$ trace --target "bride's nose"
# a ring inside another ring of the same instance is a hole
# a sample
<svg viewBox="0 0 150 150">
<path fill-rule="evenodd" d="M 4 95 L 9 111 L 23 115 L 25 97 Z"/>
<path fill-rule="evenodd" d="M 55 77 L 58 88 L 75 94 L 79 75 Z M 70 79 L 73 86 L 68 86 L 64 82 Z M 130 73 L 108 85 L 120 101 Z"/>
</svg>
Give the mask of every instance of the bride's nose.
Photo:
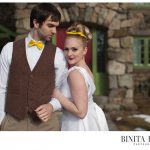
<svg viewBox="0 0 150 150">
<path fill-rule="evenodd" d="M 72 54 L 72 50 L 68 50 L 67 56 L 71 56 Z"/>
</svg>

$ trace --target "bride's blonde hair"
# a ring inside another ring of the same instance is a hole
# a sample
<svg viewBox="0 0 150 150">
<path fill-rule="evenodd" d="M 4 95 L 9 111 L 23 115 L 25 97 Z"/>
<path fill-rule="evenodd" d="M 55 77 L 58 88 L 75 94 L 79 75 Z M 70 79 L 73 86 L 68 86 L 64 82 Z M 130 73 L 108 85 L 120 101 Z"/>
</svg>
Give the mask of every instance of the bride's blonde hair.
<svg viewBox="0 0 150 150">
<path fill-rule="evenodd" d="M 80 23 L 75 23 L 69 27 L 66 32 L 67 36 L 73 36 L 78 37 L 82 39 L 83 43 L 85 43 L 86 46 L 87 44 L 87 42 L 92 39 L 92 35 L 88 27 Z"/>
</svg>

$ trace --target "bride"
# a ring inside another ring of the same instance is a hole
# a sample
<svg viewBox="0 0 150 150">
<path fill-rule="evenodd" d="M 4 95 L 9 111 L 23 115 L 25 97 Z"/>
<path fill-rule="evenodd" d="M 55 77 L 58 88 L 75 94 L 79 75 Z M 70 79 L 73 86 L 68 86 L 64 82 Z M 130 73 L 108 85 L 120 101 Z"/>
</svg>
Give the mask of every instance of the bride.
<svg viewBox="0 0 150 150">
<path fill-rule="evenodd" d="M 93 75 L 89 68 L 86 64 L 85 60 L 85 56 L 87 52 L 87 43 L 92 37 L 91 33 L 87 27 L 81 24 L 77 23 L 75 23 L 67 29 L 67 33 L 66 31 L 67 36 L 65 40 L 64 51 L 65 56 L 69 65 L 71 67 L 69 70 L 65 79 L 61 90 L 55 89 L 53 93 L 53 97 L 59 100 L 63 108 L 61 131 L 108 131 L 108 128 L 104 113 L 100 107 L 93 101 L 93 96 L 95 89 Z"/>
</svg>

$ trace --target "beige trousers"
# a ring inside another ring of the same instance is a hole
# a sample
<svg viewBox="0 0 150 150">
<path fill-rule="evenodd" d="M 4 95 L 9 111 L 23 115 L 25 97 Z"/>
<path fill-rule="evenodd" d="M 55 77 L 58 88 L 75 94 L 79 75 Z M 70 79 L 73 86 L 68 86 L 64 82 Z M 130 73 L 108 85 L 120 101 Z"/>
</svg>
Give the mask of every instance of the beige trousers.
<svg viewBox="0 0 150 150">
<path fill-rule="evenodd" d="M 23 120 L 19 120 L 8 114 L 7 113 L 3 120 L 1 124 L 1 131 L 58 131 L 60 130 L 60 126 L 58 118 L 56 115 L 56 113 L 53 113 L 51 117 L 51 119 L 46 122 L 38 121 L 33 120 L 30 115 L 26 115 L 28 116 L 24 119 Z"/>
</svg>

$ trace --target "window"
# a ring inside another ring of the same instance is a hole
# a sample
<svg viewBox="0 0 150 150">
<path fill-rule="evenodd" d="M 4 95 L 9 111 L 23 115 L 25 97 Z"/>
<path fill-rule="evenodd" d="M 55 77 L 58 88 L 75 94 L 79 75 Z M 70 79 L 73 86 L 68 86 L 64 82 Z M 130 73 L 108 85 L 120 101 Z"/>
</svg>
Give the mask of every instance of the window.
<svg viewBox="0 0 150 150">
<path fill-rule="evenodd" d="M 132 8 L 141 9 L 146 8 L 150 8 L 150 3 L 141 3 L 137 2 L 139 3 L 133 3 Z"/>
<path fill-rule="evenodd" d="M 97 71 L 100 72 L 106 72 L 106 63 L 105 65 L 106 61 L 106 55 L 105 57 L 106 48 L 106 32 L 99 30 L 96 31 L 97 37 L 96 35 L 97 40 L 96 38 L 97 42 L 97 49 L 96 47 L 97 53 Z"/>
<path fill-rule="evenodd" d="M 92 56 L 93 60 L 92 58 L 93 65 L 92 69 L 94 76 L 96 88 L 95 95 L 108 95 L 108 78 L 106 70 L 106 57 L 107 41 L 107 30 L 105 29 L 93 29 L 93 40 L 92 47 L 93 45 L 92 54 L 93 54 Z"/>
<path fill-rule="evenodd" d="M 150 68 L 150 37 L 148 38 L 140 37 L 138 37 L 134 39 L 134 64 L 135 68 Z"/>
</svg>

